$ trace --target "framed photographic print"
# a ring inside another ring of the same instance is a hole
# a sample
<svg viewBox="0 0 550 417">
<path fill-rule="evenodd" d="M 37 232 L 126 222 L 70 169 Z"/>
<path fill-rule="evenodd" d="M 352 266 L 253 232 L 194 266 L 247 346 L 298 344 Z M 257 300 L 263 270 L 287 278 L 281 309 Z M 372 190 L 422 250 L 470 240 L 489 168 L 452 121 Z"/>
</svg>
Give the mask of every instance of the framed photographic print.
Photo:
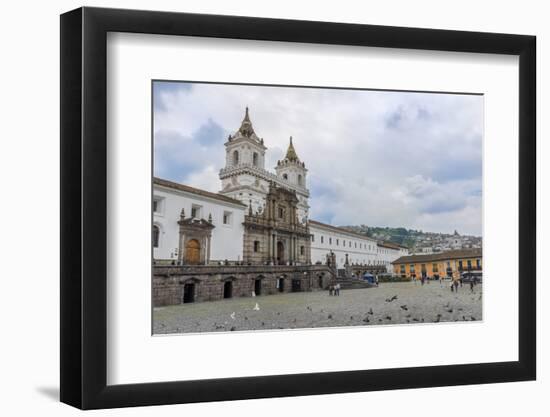
<svg viewBox="0 0 550 417">
<path fill-rule="evenodd" d="M 61 401 L 85 409 L 533 380 L 536 374 L 535 259 L 535 37 L 527 36 L 243 17 L 89 8 L 83 8 L 61 15 L 61 239 Z"/>
</svg>

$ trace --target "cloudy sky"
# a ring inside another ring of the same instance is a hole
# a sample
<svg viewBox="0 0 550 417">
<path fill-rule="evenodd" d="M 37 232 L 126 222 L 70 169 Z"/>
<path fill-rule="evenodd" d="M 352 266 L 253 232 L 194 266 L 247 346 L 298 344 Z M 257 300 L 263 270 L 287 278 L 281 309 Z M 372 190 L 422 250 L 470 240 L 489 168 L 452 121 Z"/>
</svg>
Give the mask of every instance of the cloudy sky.
<svg viewBox="0 0 550 417">
<path fill-rule="evenodd" d="M 276 161 L 284 156 L 291 135 L 298 155 L 309 170 L 307 182 L 310 192 L 310 218 L 335 225 L 367 224 L 373 226 L 404 227 L 429 231 L 481 235 L 483 103 L 483 96 L 469 95 L 256 86 L 166 82 L 154 82 L 154 174 L 159 177 L 215 192 L 220 190 L 219 170 L 224 166 L 224 143 L 228 135 L 238 130 L 247 105 L 255 131 L 267 145 L 266 169 L 273 171 Z"/>
</svg>

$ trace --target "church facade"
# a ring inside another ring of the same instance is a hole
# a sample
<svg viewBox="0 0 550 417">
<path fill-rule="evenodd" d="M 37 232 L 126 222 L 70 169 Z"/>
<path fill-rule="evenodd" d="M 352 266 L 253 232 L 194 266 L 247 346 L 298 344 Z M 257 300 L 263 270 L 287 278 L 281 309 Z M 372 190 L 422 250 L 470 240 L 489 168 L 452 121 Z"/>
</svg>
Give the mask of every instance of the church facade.
<svg viewBox="0 0 550 417">
<path fill-rule="evenodd" d="M 192 279 L 197 292 L 201 282 L 209 284 L 217 296 L 191 297 L 194 299 L 218 299 L 228 295 L 221 289 L 223 279 L 219 277 L 211 282 L 213 268 L 221 268 L 228 273 L 232 287 L 241 288 L 240 296 L 259 291 L 257 276 L 251 277 L 239 269 L 262 266 L 272 274 L 274 281 L 267 286 L 271 291 L 324 288 L 331 279 L 335 279 L 337 270 L 359 265 L 385 267 L 390 271 L 391 261 L 401 256 L 403 249 L 386 247 L 381 251 L 377 241 L 364 235 L 309 219 L 309 191 L 307 187 L 307 167 L 298 156 L 291 137 L 285 157 L 278 161 L 273 173 L 265 168 L 267 147 L 263 139 L 255 133 L 247 107 L 240 128 L 225 141 L 225 166 L 219 172 L 221 191 L 214 193 L 158 178 L 153 179 L 153 262 L 157 270 L 170 266 L 172 272 L 180 270 L 183 281 L 173 280 L 175 292 L 159 298 L 158 305 L 169 304 L 183 296 L 180 283 Z M 285 268 L 285 277 L 291 280 L 291 284 L 285 286 L 276 268 Z M 153 281 L 160 285 L 165 281 L 156 275 Z M 201 267 L 209 274 L 201 277 Z M 321 265 L 330 265 L 326 272 Z M 192 269 L 193 277 L 186 275 Z"/>
</svg>

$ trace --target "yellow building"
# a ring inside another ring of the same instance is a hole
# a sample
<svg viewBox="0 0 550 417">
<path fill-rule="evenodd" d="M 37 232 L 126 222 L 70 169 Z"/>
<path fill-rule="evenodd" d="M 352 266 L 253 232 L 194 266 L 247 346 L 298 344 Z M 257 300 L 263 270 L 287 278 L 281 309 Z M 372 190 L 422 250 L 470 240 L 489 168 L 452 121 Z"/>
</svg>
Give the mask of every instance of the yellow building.
<svg viewBox="0 0 550 417">
<path fill-rule="evenodd" d="M 482 249 L 462 249 L 460 250 L 453 250 L 439 253 L 403 256 L 392 262 L 394 273 L 402 278 L 419 279 L 423 277 L 431 279 L 448 278 L 458 279 L 461 272 L 482 270 Z"/>
</svg>

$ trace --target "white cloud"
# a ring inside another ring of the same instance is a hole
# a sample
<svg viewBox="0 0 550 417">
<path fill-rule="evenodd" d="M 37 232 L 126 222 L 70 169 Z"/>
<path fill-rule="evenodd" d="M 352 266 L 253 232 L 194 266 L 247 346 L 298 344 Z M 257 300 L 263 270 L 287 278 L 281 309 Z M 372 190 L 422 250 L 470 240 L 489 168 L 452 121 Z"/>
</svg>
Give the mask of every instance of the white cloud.
<svg viewBox="0 0 550 417">
<path fill-rule="evenodd" d="M 167 152 L 171 152 L 172 160 L 181 153 L 182 165 L 193 166 L 182 178 L 172 178 L 214 191 L 219 190 L 218 172 L 224 160 L 223 144 L 227 133 L 233 132 L 239 127 L 246 106 L 250 107 L 250 115 L 257 134 L 263 138 L 268 149 L 266 169 L 271 169 L 284 154 L 291 134 L 297 152 L 309 171 L 308 183 L 312 196 L 310 201 L 312 218 L 339 224 L 361 224 L 399 226 L 447 232 L 457 229 L 462 233 L 481 234 L 481 176 L 483 117 L 483 97 L 470 95 L 437 94 L 227 85 L 193 84 L 190 89 L 162 89 L 162 106 L 154 115 L 156 137 L 155 150 L 159 173 Z M 205 126 L 216 126 L 205 133 L 223 136 L 216 140 L 199 140 L 199 131 L 204 138 Z M 179 151 L 175 149 L 185 143 L 185 149 Z"/>
</svg>

